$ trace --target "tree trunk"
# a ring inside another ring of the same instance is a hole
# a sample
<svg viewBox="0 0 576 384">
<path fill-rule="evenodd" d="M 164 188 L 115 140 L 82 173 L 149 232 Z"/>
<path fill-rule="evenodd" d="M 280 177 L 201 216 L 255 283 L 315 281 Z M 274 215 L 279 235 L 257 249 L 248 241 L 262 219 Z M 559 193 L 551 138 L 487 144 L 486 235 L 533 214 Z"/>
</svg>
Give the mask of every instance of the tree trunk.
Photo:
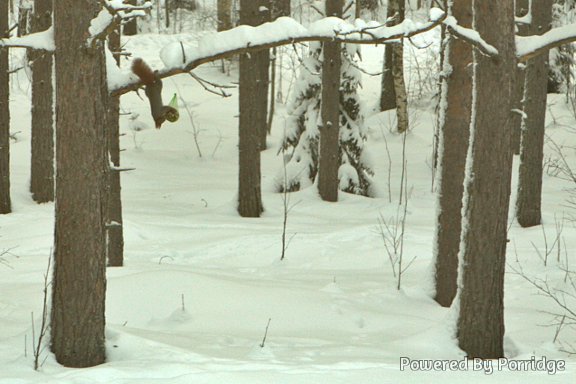
<svg viewBox="0 0 576 384">
<path fill-rule="evenodd" d="M 260 143 L 261 134 L 266 128 L 266 119 L 260 111 L 260 106 L 255 102 L 259 88 L 259 62 L 256 54 L 241 54 L 239 65 L 239 177 L 238 212 L 243 217 L 259 217 L 263 209 L 261 197 Z M 260 2 L 252 0 L 240 0 L 240 24 L 259 25 L 260 15 L 259 10 Z"/>
<path fill-rule="evenodd" d="M 521 112 L 524 107 L 524 96 L 525 74 L 525 65 L 518 65 L 515 84 L 513 91 L 513 108 L 517 111 L 512 117 L 512 147 L 515 155 L 520 153 L 520 141 L 523 116 Z M 526 16 L 529 11 L 528 7 L 531 0 L 515 0 L 516 7 L 515 12 L 517 18 Z M 525 36 L 529 34 L 529 25 L 525 23 L 518 23 L 518 35 Z"/>
<path fill-rule="evenodd" d="M 232 20 L 232 0 L 217 0 L 217 32 L 229 30 L 233 27 Z"/>
<path fill-rule="evenodd" d="M 277 62 L 276 63 L 277 55 L 277 49 L 276 47 L 272 49 L 272 60 L 270 60 L 270 67 L 271 65 L 269 87 L 270 85 L 269 99 L 270 97 L 269 106 L 267 117 L 267 134 L 270 135 L 275 111 L 276 97 L 276 84 Z M 286 16 L 290 16 L 291 2 L 290 0 L 272 0 L 271 5 L 271 21 L 275 20 L 279 17 Z"/>
<path fill-rule="evenodd" d="M 385 51 L 384 70 L 382 81 L 381 102 L 381 111 L 396 108 L 397 124 L 397 132 L 401 133 L 407 131 L 409 126 L 407 96 L 403 68 L 403 40 L 398 43 L 390 44 L 386 45 Z M 387 17 L 394 17 L 394 20 L 388 23 L 390 26 L 398 24 L 405 19 L 405 0 L 388 0 Z M 393 88 L 393 92 L 389 91 Z"/>
<path fill-rule="evenodd" d="M 9 50 L 0 48 L 0 214 L 11 213 L 10 184 L 10 121 L 9 98 Z M 8 22 L 8 0 L 0 0 L 0 35 L 4 36 L 9 29 Z"/>
<path fill-rule="evenodd" d="M 474 1 L 474 28 L 486 41 L 497 49 L 500 55 L 497 60 L 474 51 L 474 100 L 470 140 L 465 181 L 465 193 L 463 207 L 463 223 L 460 256 L 459 285 L 459 315 L 457 321 L 457 337 L 460 347 L 469 358 L 493 359 L 503 357 L 504 316 L 503 309 L 503 290 L 507 236 L 507 222 L 509 203 L 512 159 L 511 140 L 511 95 L 516 69 L 514 30 L 514 3 L 510 0 L 504 0 L 496 2 Z"/>
<path fill-rule="evenodd" d="M 394 44 L 392 48 L 392 60 L 393 64 L 392 68 L 392 72 L 394 80 L 394 86 L 396 98 L 397 133 L 403 133 L 409 130 L 408 101 L 404 78 L 403 63 L 403 42 L 398 44 Z"/>
<path fill-rule="evenodd" d="M 318 187 L 321 198 L 325 201 L 334 202 L 338 200 L 338 180 L 339 158 L 339 124 L 340 114 L 339 109 L 341 58 L 341 48 L 339 43 L 334 43 L 331 42 L 323 44 L 322 84 L 322 104 L 321 108 L 322 124 L 320 128 L 320 149 L 318 179 Z M 327 0 L 326 5 L 326 16 L 342 17 L 343 0 Z"/>
<path fill-rule="evenodd" d="M 268 107 L 269 80 L 270 62 L 270 56 L 269 49 L 265 49 L 257 52 L 251 53 L 255 62 L 255 67 L 257 71 L 257 78 L 255 98 L 253 101 L 257 110 L 257 118 L 254 122 L 258 125 L 260 136 L 260 151 L 267 149 L 268 121 L 267 117 Z M 262 0 L 254 1 L 258 6 L 255 10 L 254 21 L 248 25 L 259 25 L 264 23 L 270 21 L 271 11 L 271 5 L 270 0 Z"/>
<path fill-rule="evenodd" d="M 121 194 L 121 180 L 119 171 L 110 171 L 109 176 L 107 214 L 106 226 L 107 236 L 107 257 L 109 266 L 123 266 L 123 261 L 124 240 L 123 237 L 123 224 Z M 120 167 L 119 117 L 120 111 L 120 102 L 119 97 L 113 96 L 109 96 L 109 106 L 107 122 L 107 143 L 110 160 L 114 167 Z M 120 29 L 118 28 L 108 36 L 109 48 L 112 52 L 118 52 L 121 50 L 120 37 Z M 117 53 L 115 57 L 117 65 L 120 65 L 120 57 Z"/>
<path fill-rule="evenodd" d="M 20 37 L 29 34 L 29 24 L 30 16 L 32 9 L 32 4 L 27 1 L 20 0 L 18 11 L 18 29 L 17 36 Z"/>
<path fill-rule="evenodd" d="M 53 108 L 53 56 L 51 52 L 43 51 L 28 50 L 28 57 L 31 64 L 32 74 L 31 149 L 31 173 L 30 190 L 33 200 L 39 203 L 54 201 L 54 131 Z M 44 31 L 50 28 L 52 20 L 52 0 L 35 0 L 34 7 L 34 12 L 31 22 L 31 33 Z"/>
<path fill-rule="evenodd" d="M 165 27 L 168 28 L 170 27 L 170 21 L 169 0 L 164 0 L 165 14 Z"/>
<path fill-rule="evenodd" d="M 548 52 L 528 61 L 526 69 L 524 101 L 524 111 L 527 116 L 524 120 L 522 131 L 517 201 L 516 202 L 516 212 L 518 223 L 523 227 L 539 225 L 541 221 L 541 205 L 543 162 L 543 151 L 545 131 L 545 120 L 547 96 Z M 532 20 L 529 33 L 533 35 L 540 35 L 548 31 L 551 27 L 552 9 L 552 0 L 541 0 L 532 2 Z"/>
<path fill-rule="evenodd" d="M 468 43 L 450 36 L 444 51 L 444 64 L 443 71 L 447 74 L 442 83 L 442 100 L 440 104 L 439 150 L 438 155 L 439 173 L 438 212 L 434 253 L 435 259 L 435 300 L 444 307 L 450 306 L 456 294 L 457 286 L 458 256 L 460 244 L 462 199 L 464 190 L 463 186 L 468 145 L 472 100 L 472 49 Z M 452 4 L 451 13 L 458 21 L 459 25 L 469 28 L 472 26 L 472 0 L 463 0 Z"/>
<path fill-rule="evenodd" d="M 54 3 L 54 22 L 56 85 L 56 188 L 54 266 L 51 317 L 51 348 L 58 362 L 67 367 L 87 367 L 105 362 L 105 302 L 106 280 L 105 276 L 106 258 L 105 231 L 103 217 L 106 210 L 106 186 L 109 168 L 106 147 L 105 130 L 108 94 L 103 41 L 96 41 L 88 46 L 87 38 L 91 21 L 101 10 L 101 3 L 90 0 L 59 0 Z"/>
<path fill-rule="evenodd" d="M 128 36 L 136 35 L 138 33 L 137 18 L 132 18 L 132 19 L 126 22 L 123 27 L 123 32 L 122 30 L 123 35 Z M 126 3 L 130 5 L 135 5 L 137 4 L 137 0 L 127 0 Z"/>
<path fill-rule="evenodd" d="M 380 111 L 387 111 L 396 108 L 396 95 L 394 83 L 393 68 L 394 67 L 393 60 L 393 44 L 384 44 L 384 56 L 382 80 L 380 100 Z M 387 17 L 389 18 L 394 16 L 397 10 L 396 5 L 398 0 L 389 0 L 387 7 Z M 386 24 L 390 26 L 394 25 L 398 23 L 398 18 Z"/>
</svg>

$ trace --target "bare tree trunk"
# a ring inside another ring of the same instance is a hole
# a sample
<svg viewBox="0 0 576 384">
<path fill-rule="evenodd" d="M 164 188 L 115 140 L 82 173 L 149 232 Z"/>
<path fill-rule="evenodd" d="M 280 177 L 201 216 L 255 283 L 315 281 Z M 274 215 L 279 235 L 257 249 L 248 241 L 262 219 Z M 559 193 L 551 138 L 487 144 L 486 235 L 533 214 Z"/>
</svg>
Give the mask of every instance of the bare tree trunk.
<svg viewBox="0 0 576 384">
<path fill-rule="evenodd" d="M 256 92 L 254 102 L 258 111 L 258 115 L 257 119 L 254 123 L 258 124 L 258 128 L 260 133 L 260 151 L 267 149 L 268 121 L 267 117 L 268 109 L 268 101 L 270 70 L 270 50 L 266 49 L 251 54 L 256 62 L 257 76 Z M 256 1 L 252 0 L 258 4 L 257 14 L 254 15 L 254 22 L 249 25 L 259 25 L 269 21 L 271 16 L 271 5 L 270 0 L 260 0 Z"/>
<path fill-rule="evenodd" d="M 165 14 L 165 27 L 168 28 L 170 27 L 170 21 L 169 0 L 164 0 Z"/>
<path fill-rule="evenodd" d="M 382 81 L 380 100 L 380 111 L 387 111 L 396 108 L 396 94 L 394 82 L 393 69 L 394 65 L 393 60 L 393 44 L 385 44 Z M 399 0 L 389 0 L 387 6 L 387 18 L 394 17 L 397 11 L 395 4 L 396 5 Z M 397 24 L 399 17 L 386 24 L 390 26 Z"/>
<path fill-rule="evenodd" d="M 9 97 L 9 50 L 0 48 L 0 214 L 11 213 L 10 184 L 10 120 Z M 4 36 L 7 32 L 9 28 L 8 21 L 9 17 L 8 8 L 8 0 L 0 0 L 0 35 Z"/>
<path fill-rule="evenodd" d="M 232 0 L 217 0 L 217 31 L 219 32 L 228 30 L 233 28 L 232 15 Z M 221 63 L 221 72 L 226 74 L 226 60 L 222 58 Z"/>
<path fill-rule="evenodd" d="M 137 20 L 137 18 L 133 18 L 124 24 L 122 33 L 126 36 L 130 36 L 135 35 L 138 33 Z M 127 0 L 126 3 L 131 5 L 135 5 L 137 4 L 137 0 Z"/>
<path fill-rule="evenodd" d="M 444 51 L 444 71 L 448 75 L 443 80 L 440 106 L 439 149 L 438 158 L 440 166 L 439 171 L 438 212 L 434 253 L 435 259 L 435 285 L 436 289 L 435 300 L 444 307 L 450 306 L 456 294 L 457 288 L 458 256 L 460 244 L 462 199 L 464 190 L 463 186 L 468 145 L 472 100 L 472 50 L 469 44 L 450 36 Z M 451 13 L 462 26 L 470 28 L 472 24 L 472 0 L 461 0 L 452 5 Z"/>
<path fill-rule="evenodd" d="M 386 45 L 385 51 L 384 70 L 382 81 L 381 102 L 381 110 L 383 111 L 396 108 L 397 124 L 397 132 L 401 133 L 407 131 L 409 126 L 407 96 L 403 68 L 403 42 Z M 398 24 L 405 19 L 405 0 L 388 0 L 387 17 L 394 17 L 393 21 L 386 24 L 391 26 Z M 394 90 L 392 93 L 390 89 Z"/>
<path fill-rule="evenodd" d="M 18 31 L 17 36 L 20 37 L 29 34 L 29 24 L 30 16 L 32 9 L 32 3 L 26 0 L 20 0 L 18 11 Z"/>
<path fill-rule="evenodd" d="M 321 109 L 322 121 L 322 125 L 320 129 L 320 149 L 318 179 L 318 187 L 321 198 L 326 201 L 334 202 L 338 200 L 338 181 L 339 157 L 339 125 L 340 113 L 339 109 L 340 93 L 341 48 L 339 43 L 334 43 L 330 42 L 323 44 L 322 82 L 322 104 Z M 326 16 L 331 16 L 342 17 L 343 0 L 327 0 L 326 5 Z"/>
<path fill-rule="evenodd" d="M 109 175 L 108 198 L 106 227 L 107 235 L 107 257 L 109 266 L 123 266 L 123 261 L 124 242 L 123 233 L 123 224 L 121 194 L 121 180 L 119 171 L 110 171 Z M 109 96 L 109 105 L 107 123 L 107 143 L 110 160 L 115 168 L 120 167 L 120 143 L 119 139 L 120 135 L 119 128 L 120 102 L 119 97 L 115 96 Z M 120 39 L 121 41 L 120 28 L 118 28 L 108 36 L 109 48 L 112 52 L 120 52 L 121 48 Z M 116 53 L 115 57 L 117 65 L 120 65 L 120 55 Z"/>
<path fill-rule="evenodd" d="M 233 27 L 232 20 L 232 0 L 217 0 L 217 32 L 229 30 Z"/>
<path fill-rule="evenodd" d="M 525 75 L 524 111 L 526 115 L 522 129 L 522 133 L 518 187 L 516 206 L 516 212 L 518 223 L 523 227 L 539 225 L 541 221 L 541 206 L 544 138 L 545 134 L 545 122 L 547 95 L 548 54 L 545 53 L 528 61 Z M 529 34 L 534 35 L 540 35 L 550 30 L 552 18 L 552 0 L 532 1 L 532 21 Z"/>
<path fill-rule="evenodd" d="M 524 107 L 525 68 L 523 64 L 518 66 L 517 71 L 515 85 L 513 89 L 513 107 L 516 113 L 512 117 L 512 147 L 515 155 L 520 153 L 520 140 L 523 115 L 521 112 Z M 515 0 L 516 11 L 515 9 L 516 17 L 520 18 L 526 16 L 529 11 L 528 7 L 531 0 Z M 524 23 L 518 23 L 518 34 L 524 36 L 529 35 L 529 25 Z"/>
<path fill-rule="evenodd" d="M 503 0 L 498 2 L 474 1 L 474 29 L 490 44 L 498 50 L 500 56 L 497 61 L 474 50 L 474 99 L 470 144 L 467 161 L 463 210 L 463 223 L 460 256 L 457 332 L 459 346 L 469 358 L 493 359 L 503 357 L 504 316 L 503 307 L 503 290 L 507 236 L 507 221 L 509 205 L 512 159 L 510 118 L 512 113 L 511 96 L 516 71 L 514 9 L 514 3 L 510 0 Z"/>
<path fill-rule="evenodd" d="M 30 190 L 33 200 L 39 203 L 54 201 L 54 153 L 53 84 L 53 56 L 51 52 L 43 51 L 28 50 L 28 57 L 31 64 L 32 73 L 31 150 L 31 173 Z M 44 31 L 50 28 L 52 20 L 52 0 L 35 0 L 31 28 L 32 33 Z"/>
<path fill-rule="evenodd" d="M 272 55 L 270 77 L 270 86 L 269 99 L 270 97 L 269 108 L 267 118 L 267 134 L 270 135 L 275 112 L 276 96 L 276 83 L 277 61 L 276 63 L 277 55 L 277 49 L 276 47 L 272 49 Z M 272 0 L 271 5 L 271 21 L 275 20 L 279 17 L 286 16 L 290 16 L 291 2 L 290 0 Z"/>
<path fill-rule="evenodd" d="M 108 94 L 103 41 L 95 41 L 91 47 L 86 42 L 91 21 L 101 11 L 101 5 L 91 0 L 59 0 L 54 3 L 54 23 L 57 119 L 56 124 L 56 190 L 54 263 L 51 320 L 51 348 L 58 362 L 67 367 L 86 367 L 100 364 L 105 361 L 105 329 L 106 253 L 104 221 L 103 217 L 106 211 L 106 187 L 109 167 L 106 146 L 105 130 Z"/>
<path fill-rule="evenodd" d="M 406 132 L 409 128 L 408 105 L 408 101 L 404 77 L 403 64 L 403 41 L 399 44 L 395 44 L 392 49 L 392 61 L 393 63 L 392 72 L 394 80 L 394 86 L 396 98 L 397 131 L 399 133 Z"/>
<path fill-rule="evenodd" d="M 241 54 L 239 66 L 239 176 L 238 211 L 242 217 L 259 217 L 263 209 L 261 197 L 260 143 L 261 134 L 266 128 L 266 120 L 260 111 L 260 106 L 256 104 L 259 76 L 259 62 L 255 54 Z M 249 0 L 240 0 L 240 24 L 257 25 L 261 16 L 259 10 L 260 5 L 259 1 Z"/>
</svg>

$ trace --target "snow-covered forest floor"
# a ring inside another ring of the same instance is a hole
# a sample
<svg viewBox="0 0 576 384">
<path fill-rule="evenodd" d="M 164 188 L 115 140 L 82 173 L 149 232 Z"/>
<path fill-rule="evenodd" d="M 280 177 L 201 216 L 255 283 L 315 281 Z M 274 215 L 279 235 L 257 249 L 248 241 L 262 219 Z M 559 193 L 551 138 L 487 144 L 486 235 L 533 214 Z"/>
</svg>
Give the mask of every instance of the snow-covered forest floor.
<svg viewBox="0 0 576 384">
<path fill-rule="evenodd" d="M 37 336 L 42 310 L 43 280 L 53 240 L 53 204 L 35 205 L 28 194 L 30 139 L 30 87 L 24 72 L 12 76 L 11 110 L 12 114 L 12 193 L 14 213 L 0 217 L 0 250 L 8 250 L 0 265 L 0 383 L 8 383 L 334 383 L 392 383 L 433 382 L 570 383 L 576 376 L 576 358 L 559 350 L 576 346 L 576 331 L 565 326 L 553 343 L 558 328 L 550 325 L 561 309 L 510 268 L 520 266 L 530 279 L 546 279 L 552 288 L 563 285 L 566 264 L 576 272 L 576 229 L 569 216 L 576 213 L 567 203 L 571 184 L 547 172 L 544 177 L 543 226 L 523 230 L 514 222 L 511 208 L 505 293 L 506 353 L 510 359 L 528 359 L 532 356 L 566 360 L 566 371 L 556 373 L 496 371 L 418 372 L 400 371 L 400 356 L 415 359 L 462 359 L 453 334 L 454 313 L 431 300 L 431 259 L 435 226 L 435 195 L 432 191 L 432 160 L 435 102 L 425 88 L 421 99 L 411 104 L 411 131 L 406 138 L 408 201 L 404 249 L 405 264 L 415 258 L 403 275 L 400 291 L 378 231 L 378 217 L 397 224 L 403 137 L 390 131 L 394 125 L 393 113 L 375 113 L 381 78 L 365 75 L 361 97 L 365 104 L 370 131 L 368 145 L 375 170 L 375 199 L 340 193 L 339 203 L 323 203 L 314 188 L 291 194 L 287 231 L 290 241 L 285 260 L 280 261 L 283 212 L 282 194 L 275 193 L 275 182 L 282 172 L 281 156 L 277 156 L 286 108 L 279 105 L 267 150 L 262 153 L 264 217 L 244 220 L 236 214 L 237 168 L 237 89 L 231 90 L 232 97 L 222 98 L 205 91 L 185 74 L 164 81 L 165 98 L 175 92 L 185 100 L 193 115 L 201 158 L 194 143 L 194 132 L 185 109 L 180 104 L 181 120 L 155 131 L 146 102 L 133 93 L 122 97 L 122 112 L 140 114 L 135 123 L 126 115 L 121 117 L 122 166 L 136 169 L 122 174 L 125 246 L 125 267 L 108 269 L 107 308 L 108 363 L 89 369 L 66 369 L 57 364 L 47 348 L 42 351 L 40 371 L 33 371 L 33 316 Z M 550 95 L 546 134 L 560 146 L 576 143 L 576 121 L 563 95 Z M 159 68 L 158 52 L 164 44 L 183 37 L 147 34 L 125 39 L 127 50 Z M 408 49 L 405 55 L 413 64 L 416 56 L 421 71 L 411 70 L 406 80 L 413 94 L 420 92 L 418 86 L 436 67 L 430 68 L 430 50 Z M 238 76 L 233 66 L 230 76 L 220 73 L 218 65 L 204 65 L 195 73 L 219 83 L 234 83 Z M 382 47 L 364 47 L 362 67 L 371 72 L 381 71 Z M 438 30 L 416 39 L 416 43 L 438 42 Z M 547 171 L 559 156 L 547 145 Z M 567 147 L 563 153 L 576 171 L 576 153 Z M 288 94 L 292 69 L 285 69 L 284 95 Z M 546 254 L 546 243 L 550 254 L 546 267 L 537 253 Z M 560 237 L 560 262 L 553 242 Z M 265 347 L 260 347 L 270 318 Z"/>
</svg>

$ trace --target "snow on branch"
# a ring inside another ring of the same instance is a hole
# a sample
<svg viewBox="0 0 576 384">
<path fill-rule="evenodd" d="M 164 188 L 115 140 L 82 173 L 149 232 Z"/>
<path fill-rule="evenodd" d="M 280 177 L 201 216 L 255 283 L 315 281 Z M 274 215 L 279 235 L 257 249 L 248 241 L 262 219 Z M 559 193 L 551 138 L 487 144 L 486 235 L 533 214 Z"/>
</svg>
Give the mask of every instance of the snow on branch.
<svg viewBox="0 0 576 384">
<path fill-rule="evenodd" d="M 570 43 L 576 41 L 576 23 L 574 23 L 551 29 L 551 30 L 541 35 L 529 36 L 516 36 L 516 55 L 520 61 L 524 61 L 544 53 L 552 48 Z"/>
<path fill-rule="evenodd" d="M 286 17 L 281 17 L 272 22 L 266 23 L 255 27 L 243 25 L 229 30 L 213 34 L 200 39 L 197 46 L 190 46 L 179 42 L 168 44 L 161 50 L 160 55 L 165 67 L 156 71 L 160 79 L 183 73 L 187 73 L 202 64 L 230 57 L 239 54 L 246 54 L 283 45 L 314 41 L 368 44 L 386 43 L 404 38 L 408 38 L 432 29 L 441 24 L 446 17 L 446 13 L 434 7 L 430 12 L 430 18 L 427 22 L 421 23 L 406 19 L 398 25 L 387 27 L 378 22 L 367 22 L 357 19 L 354 25 L 341 19 L 333 17 L 325 18 L 313 23 L 307 29 L 292 18 Z M 121 77 L 119 73 L 113 74 L 114 81 L 109 82 L 109 87 L 113 95 L 120 95 L 137 89 L 144 84 L 130 73 L 123 72 Z"/>
<path fill-rule="evenodd" d="M 124 4 L 124 0 L 101 0 L 103 8 L 95 18 L 91 22 L 89 29 L 90 37 L 87 39 L 90 46 L 95 40 L 105 38 L 110 31 L 118 24 L 122 21 L 137 17 L 145 16 L 145 11 L 152 9 L 152 3 L 148 0 L 142 5 L 136 6 L 128 4 Z M 53 26 L 48 29 L 48 30 L 19 37 L 0 39 L 0 47 L 27 48 L 50 51 L 55 51 L 54 34 Z"/>
<path fill-rule="evenodd" d="M 19 37 L 13 37 L 5 39 L 0 39 L 0 47 L 30 48 L 34 49 L 50 51 L 55 51 L 54 36 L 54 32 L 52 27 L 51 27 L 45 31 L 26 35 Z"/>
<path fill-rule="evenodd" d="M 124 4 L 124 0 L 102 0 L 102 9 L 96 17 L 91 21 L 89 29 L 90 36 L 87 41 L 89 46 L 93 45 L 95 41 L 104 39 L 124 20 L 128 20 L 136 17 L 145 16 L 145 11 L 152 8 L 152 2 L 146 1 L 142 6 L 136 6 L 128 4 Z"/>
<path fill-rule="evenodd" d="M 456 37 L 472 45 L 487 56 L 495 57 L 499 55 L 498 50 L 494 47 L 486 42 L 480 35 L 477 31 L 467 28 L 461 26 L 457 24 L 457 20 L 452 16 L 448 16 L 443 22 L 446 26 L 450 33 Z"/>
</svg>

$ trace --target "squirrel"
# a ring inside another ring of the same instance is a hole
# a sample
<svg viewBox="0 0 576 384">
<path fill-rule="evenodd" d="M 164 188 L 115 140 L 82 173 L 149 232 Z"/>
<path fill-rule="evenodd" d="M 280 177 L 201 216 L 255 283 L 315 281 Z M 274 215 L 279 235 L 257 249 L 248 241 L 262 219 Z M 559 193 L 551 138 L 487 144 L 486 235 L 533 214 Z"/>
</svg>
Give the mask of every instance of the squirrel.
<svg viewBox="0 0 576 384">
<path fill-rule="evenodd" d="M 159 129 L 164 121 L 174 122 L 178 120 L 179 116 L 178 110 L 171 106 L 164 104 L 162 100 L 162 89 L 163 85 L 161 80 L 157 73 L 152 71 L 152 70 L 140 57 L 133 60 L 131 67 L 132 72 L 141 79 L 145 86 L 145 94 L 149 100 L 152 116 L 155 122 L 155 127 Z"/>
</svg>

